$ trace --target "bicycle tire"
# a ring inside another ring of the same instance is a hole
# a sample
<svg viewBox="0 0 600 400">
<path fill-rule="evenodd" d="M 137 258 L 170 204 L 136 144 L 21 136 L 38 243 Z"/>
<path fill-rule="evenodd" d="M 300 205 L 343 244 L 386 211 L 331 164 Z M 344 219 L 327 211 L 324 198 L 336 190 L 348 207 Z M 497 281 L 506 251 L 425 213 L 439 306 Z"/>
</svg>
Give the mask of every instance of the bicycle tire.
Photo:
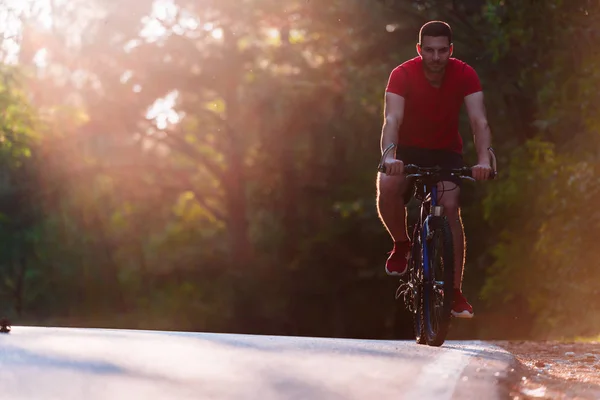
<svg viewBox="0 0 600 400">
<path fill-rule="evenodd" d="M 411 266 L 411 279 L 414 286 L 413 297 L 413 305 L 414 309 L 413 314 L 413 330 L 415 337 L 416 344 L 427 344 L 423 326 L 422 291 L 423 273 L 421 240 L 419 238 L 420 230 L 415 228 L 415 233 L 413 236 L 413 247 L 411 250 L 410 268 Z"/>
<path fill-rule="evenodd" d="M 422 294 L 423 324 L 426 342 L 431 346 L 440 346 L 444 343 L 450 327 L 453 296 L 454 266 L 454 253 L 452 236 L 449 224 L 445 216 L 430 217 L 429 224 L 431 231 L 431 238 L 426 241 L 423 250 L 429 253 L 422 258 L 427 260 L 428 266 L 424 265 L 424 278 Z M 442 257 L 443 269 L 442 275 L 444 280 L 441 289 L 443 293 L 441 306 L 436 310 L 434 303 L 441 287 L 434 285 L 436 266 L 434 256 L 436 249 Z"/>
</svg>

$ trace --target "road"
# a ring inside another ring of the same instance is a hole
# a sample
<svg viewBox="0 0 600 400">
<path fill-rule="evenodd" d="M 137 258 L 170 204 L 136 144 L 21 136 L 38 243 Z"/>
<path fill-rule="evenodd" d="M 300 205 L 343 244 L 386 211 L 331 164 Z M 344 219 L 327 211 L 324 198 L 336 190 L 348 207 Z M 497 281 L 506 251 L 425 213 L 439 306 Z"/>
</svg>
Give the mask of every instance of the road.
<svg viewBox="0 0 600 400">
<path fill-rule="evenodd" d="M 480 342 L 447 342 L 441 349 L 417 345 L 411 341 L 362 340 L 175 332 L 25 327 L 13 327 L 12 333 L 0 335 L 0 391 L 2 399 L 62 399 L 219 399 L 420 399 L 505 399 L 500 381 L 505 376 L 513 358 L 505 350 Z"/>
</svg>

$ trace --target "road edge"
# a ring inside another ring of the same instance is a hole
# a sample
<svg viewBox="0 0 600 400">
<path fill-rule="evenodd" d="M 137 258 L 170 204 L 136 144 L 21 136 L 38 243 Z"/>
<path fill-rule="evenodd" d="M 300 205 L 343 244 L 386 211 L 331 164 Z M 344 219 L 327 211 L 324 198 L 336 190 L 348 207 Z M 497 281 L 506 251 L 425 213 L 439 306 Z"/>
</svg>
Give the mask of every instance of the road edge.
<svg viewBox="0 0 600 400">
<path fill-rule="evenodd" d="M 501 400 L 510 399 L 514 393 L 522 375 L 522 365 L 512 353 L 491 341 L 478 341 L 474 342 L 484 346 L 488 349 L 493 350 L 493 358 L 483 352 L 472 357 L 469 363 L 465 368 L 452 395 L 452 399 L 461 400 L 469 399 L 480 400 L 484 398 L 487 400 Z"/>
</svg>

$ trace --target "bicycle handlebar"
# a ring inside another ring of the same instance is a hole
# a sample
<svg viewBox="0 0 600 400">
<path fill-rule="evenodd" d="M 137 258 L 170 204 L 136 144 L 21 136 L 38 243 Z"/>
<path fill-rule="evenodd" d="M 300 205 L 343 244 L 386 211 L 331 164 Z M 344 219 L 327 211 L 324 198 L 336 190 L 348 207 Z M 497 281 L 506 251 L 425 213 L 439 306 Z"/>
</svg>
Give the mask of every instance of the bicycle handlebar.
<svg viewBox="0 0 600 400">
<path fill-rule="evenodd" d="M 429 167 L 421 167 L 417 165 L 409 164 L 404 166 L 404 172 L 407 177 L 412 177 L 431 176 L 436 175 L 442 173 L 461 178 L 466 179 L 474 180 L 471 167 L 453 168 Z M 493 170 L 488 179 L 495 179 L 496 174 Z"/>
<path fill-rule="evenodd" d="M 473 180 L 471 167 L 453 168 L 429 167 L 422 167 L 413 164 L 409 164 L 404 166 L 404 172 L 407 177 L 431 176 L 442 173 L 461 178 Z M 488 179 L 494 179 L 497 175 L 495 153 L 491 147 L 487 150 L 490 152 L 492 159 L 492 170 Z M 386 172 L 384 161 L 385 157 L 389 151 L 393 149 L 395 145 L 391 144 L 384 152 L 382 156 L 381 161 L 378 167 L 378 171 L 382 173 Z"/>
</svg>

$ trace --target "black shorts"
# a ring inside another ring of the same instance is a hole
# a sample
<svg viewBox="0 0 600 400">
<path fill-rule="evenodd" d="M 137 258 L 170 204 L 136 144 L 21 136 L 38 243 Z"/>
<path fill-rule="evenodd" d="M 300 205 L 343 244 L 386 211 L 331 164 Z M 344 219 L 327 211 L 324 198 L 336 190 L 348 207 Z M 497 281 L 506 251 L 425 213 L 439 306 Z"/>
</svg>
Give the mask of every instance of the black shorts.
<svg viewBox="0 0 600 400">
<path fill-rule="evenodd" d="M 465 166 L 463 158 L 461 154 L 452 151 L 428 149 L 412 147 L 398 147 L 396 150 L 396 158 L 402 160 L 405 165 L 410 164 L 414 164 L 423 167 L 432 167 L 439 166 L 443 168 L 461 168 Z M 411 182 L 409 187 L 404 194 L 404 202 L 408 203 L 414 190 Z M 449 176 L 443 180 L 452 182 L 460 187 L 462 183 L 461 178 Z"/>
</svg>

